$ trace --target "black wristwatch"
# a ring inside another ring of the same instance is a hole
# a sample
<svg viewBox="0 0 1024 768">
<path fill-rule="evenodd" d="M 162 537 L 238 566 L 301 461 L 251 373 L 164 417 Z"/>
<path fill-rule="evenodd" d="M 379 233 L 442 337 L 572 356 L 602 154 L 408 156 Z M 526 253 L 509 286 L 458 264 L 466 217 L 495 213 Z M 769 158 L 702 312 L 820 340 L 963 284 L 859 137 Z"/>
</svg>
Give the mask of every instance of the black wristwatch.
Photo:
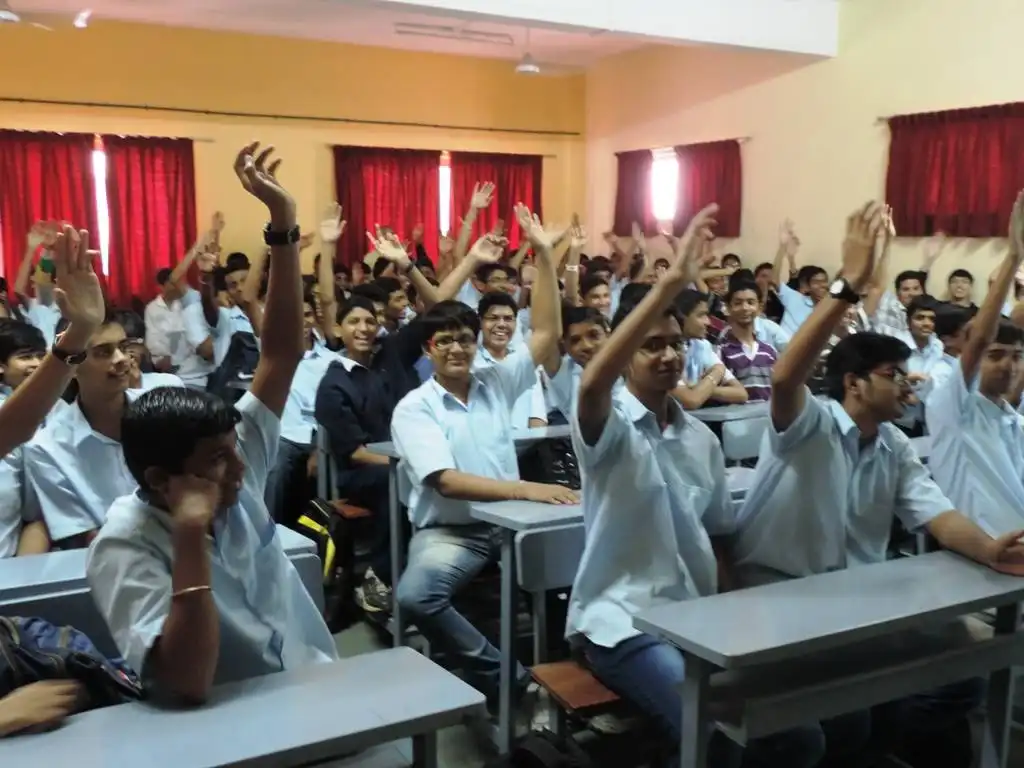
<svg viewBox="0 0 1024 768">
<path fill-rule="evenodd" d="M 298 225 L 287 231 L 283 232 L 272 230 L 271 226 L 268 222 L 264 230 L 264 240 L 266 245 L 271 246 L 285 246 L 294 244 L 299 242 L 301 233 Z"/>
<path fill-rule="evenodd" d="M 834 281 L 830 287 L 829 292 L 833 298 L 842 301 L 855 305 L 859 303 L 861 298 L 858 292 L 844 279 L 841 278 Z"/>
<path fill-rule="evenodd" d="M 63 334 L 56 337 L 51 349 L 51 354 L 57 359 L 69 366 L 75 366 L 79 365 L 85 361 L 87 356 L 87 351 L 72 352 L 59 348 L 59 344 L 61 343 Z"/>
</svg>

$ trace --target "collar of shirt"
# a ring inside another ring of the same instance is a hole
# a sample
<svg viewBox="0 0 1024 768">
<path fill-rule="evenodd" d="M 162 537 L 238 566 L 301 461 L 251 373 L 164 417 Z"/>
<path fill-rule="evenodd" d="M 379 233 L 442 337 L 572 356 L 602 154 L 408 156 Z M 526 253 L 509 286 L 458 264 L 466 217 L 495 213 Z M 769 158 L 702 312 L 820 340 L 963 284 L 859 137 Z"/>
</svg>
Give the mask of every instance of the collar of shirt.
<svg viewBox="0 0 1024 768">
<path fill-rule="evenodd" d="M 862 452 L 861 443 L 861 432 L 855 423 L 839 402 L 830 398 L 826 401 L 847 450 L 852 456 L 857 456 Z M 884 432 L 884 425 L 879 425 L 879 430 L 876 437 L 867 447 L 888 453 L 892 453 L 892 448 L 886 440 Z"/>
<path fill-rule="evenodd" d="M 481 379 L 474 375 L 470 379 L 470 386 L 466 404 L 461 401 L 445 388 L 432 376 L 427 380 L 426 384 L 435 397 L 443 404 L 446 402 L 454 404 L 463 409 L 468 408 L 468 402 L 473 400 L 477 392 L 482 388 L 487 391 L 488 387 Z"/>
<path fill-rule="evenodd" d="M 75 448 L 81 447 L 82 443 L 91 437 L 101 442 L 112 445 L 120 445 L 119 441 L 113 439 L 93 430 L 80 407 L 80 402 L 78 398 L 64 410 L 64 418 L 68 420 L 71 430 L 71 437 Z M 126 390 L 125 395 L 126 405 L 142 394 L 143 390 Z"/>
<path fill-rule="evenodd" d="M 655 414 L 646 407 L 627 387 L 623 386 L 616 395 L 622 405 L 625 413 L 630 420 L 641 429 L 667 439 L 680 438 L 687 425 L 687 419 L 692 418 L 687 415 L 674 397 L 668 397 L 668 424 L 663 431 L 659 425 Z"/>
</svg>

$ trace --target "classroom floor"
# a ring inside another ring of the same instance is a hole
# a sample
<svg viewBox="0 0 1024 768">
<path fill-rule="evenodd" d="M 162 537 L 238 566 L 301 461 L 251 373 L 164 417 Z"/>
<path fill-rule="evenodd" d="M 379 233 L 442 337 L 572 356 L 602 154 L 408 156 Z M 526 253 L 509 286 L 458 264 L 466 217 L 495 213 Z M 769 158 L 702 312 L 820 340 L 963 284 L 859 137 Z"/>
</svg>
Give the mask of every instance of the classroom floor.
<svg viewBox="0 0 1024 768">
<path fill-rule="evenodd" d="M 445 768 L 482 768 L 491 756 L 480 744 L 478 739 L 467 727 L 459 726 L 441 732 L 439 738 L 439 765 Z M 343 657 L 349 657 L 385 648 L 378 633 L 365 623 L 357 623 L 335 636 L 338 653 Z M 1024 768 L 1024 729 L 1016 728 L 1011 731 L 1011 752 L 1007 768 Z M 895 764 L 890 768 L 899 768 Z"/>
</svg>

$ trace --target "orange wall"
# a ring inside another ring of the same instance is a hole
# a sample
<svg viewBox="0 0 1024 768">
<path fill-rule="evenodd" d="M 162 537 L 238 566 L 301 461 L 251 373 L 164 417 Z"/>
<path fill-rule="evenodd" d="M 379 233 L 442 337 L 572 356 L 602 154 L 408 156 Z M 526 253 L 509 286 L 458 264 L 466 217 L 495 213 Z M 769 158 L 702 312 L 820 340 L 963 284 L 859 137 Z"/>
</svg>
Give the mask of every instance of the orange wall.
<svg viewBox="0 0 1024 768">
<path fill-rule="evenodd" d="M 0 26 L 0 97 L 83 102 L 108 102 L 192 109 L 389 121 L 471 127 L 477 130 L 207 116 L 165 111 L 29 105 L 0 101 L 0 128 L 177 136 L 196 138 L 197 211 L 202 223 L 217 208 L 226 214 L 225 248 L 251 250 L 257 246 L 264 217 L 257 204 L 241 191 L 230 169 L 237 148 L 255 138 L 275 144 L 284 160 L 281 176 L 298 201 L 302 226 L 312 227 L 334 195 L 332 144 L 347 144 L 545 154 L 543 196 L 546 217 L 563 221 L 585 205 L 583 137 L 503 132 L 497 129 L 581 133 L 584 121 L 584 82 L 582 76 L 533 78 L 514 75 L 512 62 L 398 51 L 378 48 L 185 29 L 97 22 L 88 29 L 45 32 L 26 26 Z"/>
<path fill-rule="evenodd" d="M 610 224 L 613 212 L 616 151 L 749 136 L 743 147 L 744 201 L 742 237 L 734 247 L 750 261 L 770 260 L 774 256 L 779 221 L 792 216 L 803 241 L 801 260 L 831 268 L 838 266 L 844 218 L 858 203 L 883 196 L 889 131 L 879 116 L 1024 100 L 1024 84 L 1019 73 L 1019 30 L 1024 27 L 1024 4 L 1017 0 L 859 0 L 842 4 L 840 56 L 823 61 L 790 55 L 708 48 L 648 48 L 603 60 L 587 76 L 587 166 L 588 220 L 596 233 Z M 948 272 L 961 264 L 976 274 L 979 298 L 1006 241 L 973 241 L 954 242 L 937 264 L 931 290 L 942 294 Z M 893 271 L 920 265 L 920 241 L 898 239 L 893 251 Z"/>
</svg>

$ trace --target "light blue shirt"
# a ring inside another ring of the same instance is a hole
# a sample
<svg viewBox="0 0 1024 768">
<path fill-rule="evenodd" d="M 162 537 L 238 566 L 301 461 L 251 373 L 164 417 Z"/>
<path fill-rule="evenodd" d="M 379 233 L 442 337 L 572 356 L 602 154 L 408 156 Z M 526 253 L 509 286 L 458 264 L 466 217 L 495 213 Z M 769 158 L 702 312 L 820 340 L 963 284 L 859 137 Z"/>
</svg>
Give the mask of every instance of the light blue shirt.
<svg viewBox="0 0 1024 768">
<path fill-rule="evenodd" d="M 28 299 L 28 304 L 25 314 L 26 320 L 40 330 L 44 338 L 47 347 L 52 346 L 56 333 L 56 326 L 62 315 L 56 303 L 47 305 L 40 302 L 38 298 L 32 297 Z"/>
<path fill-rule="evenodd" d="M 753 482 L 742 507 L 734 551 L 739 577 L 745 586 L 786 577 L 799 577 L 885 561 L 894 514 L 913 532 L 953 506 L 936 485 L 914 452 L 909 440 L 896 426 L 883 422 L 876 439 L 862 447 L 859 429 L 837 401 L 816 398 L 806 389 L 803 410 L 785 432 L 778 432 L 770 423 L 763 442 Z"/>
<path fill-rule="evenodd" d="M 759 341 L 770 345 L 781 355 L 791 340 L 791 335 L 778 324 L 766 317 L 760 315 L 755 317 L 753 325 L 755 338 Z"/>
<path fill-rule="evenodd" d="M 242 308 L 238 306 L 233 306 L 226 308 L 222 308 L 228 319 L 231 327 L 230 332 L 232 335 L 237 332 L 254 334 L 254 329 L 248 316 Z"/>
<path fill-rule="evenodd" d="M 785 310 L 782 318 L 781 329 L 791 337 L 809 316 L 813 311 L 815 305 L 811 298 L 783 284 L 779 287 L 778 296 Z"/>
<path fill-rule="evenodd" d="M 205 390 L 209 376 L 223 361 L 229 349 L 234 329 L 229 310 L 218 307 L 217 326 L 210 326 L 205 316 L 201 302 L 193 302 L 184 308 L 182 313 L 186 342 L 192 351 L 178 369 L 177 374 L 186 386 Z M 211 337 L 213 344 L 213 361 L 208 361 L 200 357 L 194 350 Z"/>
<path fill-rule="evenodd" d="M 614 396 L 612 408 L 598 441 L 590 447 L 581 438 L 577 413 L 572 417 L 572 440 L 581 471 L 583 515 L 587 540 L 570 597 L 566 631 L 567 638 L 580 633 L 599 646 L 610 647 L 641 633 L 632 626 L 632 616 L 650 607 L 714 594 L 717 590 L 717 567 L 709 536 L 733 530 L 734 516 L 726 479 L 723 453 L 717 438 L 702 422 L 684 412 L 674 399 L 670 399 L 670 423 L 662 432 L 655 416 L 625 387 Z"/>
<path fill-rule="evenodd" d="M 938 363 L 933 366 L 931 374 L 931 386 L 925 402 L 926 409 L 931 407 L 931 403 L 935 394 L 949 378 L 958 365 L 958 358 L 952 356 L 948 354 L 944 353 Z"/>
<path fill-rule="evenodd" d="M 324 375 L 332 363 L 341 359 L 339 355 L 328 349 L 320 339 L 316 338 L 311 350 L 305 352 L 296 369 L 281 418 L 281 437 L 293 443 L 306 446 L 312 444 L 312 437 L 316 426 L 315 413 L 315 403 L 317 390 Z"/>
<path fill-rule="evenodd" d="M 24 448 L 26 476 L 39 503 L 52 540 L 57 541 L 100 528 L 106 519 L 107 510 L 115 499 L 132 492 L 137 485 L 126 465 L 120 443 L 91 429 L 77 400 L 47 423 Z M 139 390 L 129 390 L 125 396 L 130 400 L 137 396 Z"/>
<path fill-rule="evenodd" d="M 142 373 L 140 391 L 147 391 L 161 387 L 181 387 L 185 386 L 183 380 L 178 376 L 173 374 L 156 372 Z"/>
<path fill-rule="evenodd" d="M 629 282 L 628 278 L 620 278 L 613 276 L 609 282 L 610 303 L 608 313 L 609 322 L 613 318 L 619 306 L 623 289 Z"/>
<path fill-rule="evenodd" d="M 209 549 L 212 575 L 212 594 L 220 619 L 220 649 L 214 683 L 218 684 L 337 659 L 334 641 L 314 603 L 284 551 L 262 497 L 268 474 L 275 460 L 280 432 L 280 420 L 249 392 L 236 405 L 243 418 L 237 427 L 237 446 L 246 466 L 238 502 L 216 519 Z M 173 548 L 171 515 L 146 503 L 135 492 L 116 500 L 110 509 L 106 523 L 90 547 L 86 570 L 91 593 L 126 663 L 146 679 L 145 659 L 161 632 L 171 609 Z"/>
<path fill-rule="evenodd" d="M 704 376 L 716 365 L 723 365 L 721 358 L 711 342 L 706 339 L 688 339 L 685 355 L 683 382 L 688 386 L 696 386 Z M 723 384 L 735 380 L 735 376 L 726 368 L 722 380 Z"/>
<path fill-rule="evenodd" d="M 547 423 L 547 409 L 544 391 L 539 372 L 536 373 L 536 384 L 516 399 L 512 409 L 512 423 L 513 429 L 528 429 L 530 419 L 539 419 Z M 499 363 L 484 346 L 480 344 L 473 362 L 472 370 L 477 373 Z M 510 342 L 506 359 L 514 353 L 515 349 Z"/>
<path fill-rule="evenodd" d="M 565 418 L 567 423 L 571 423 L 577 400 L 583 368 L 568 355 L 564 355 L 557 373 L 552 377 L 542 376 L 545 384 L 548 411 L 558 410 Z M 624 385 L 620 377 L 615 383 L 612 392 L 614 398 Z"/>
<path fill-rule="evenodd" d="M 429 477 L 444 470 L 452 470 L 498 480 L 520 480 L 513 436 L 512 411 L 514 402 L 536 384 L 536 365 L 527 346 L 523 345 L 501 362 L 472 374 L 467 403 L 462 403 L 432 378 L 405 396 L 396 406 L 392 419 L 392 439 L 410 481 L 409 517 L 416 528 L 438 525 L 472 524 L 469 502 L 446 498 L 424 483 Z"/>
<path fill-rule="evenodd" d="M 906 408 L 903 416 L 898 420 L 899 424 L 909 427 L 920 421 L 924 421 L 925 411 L 924 404 L 928 401 L 935 385 L 934 373 L 945 366 L 943 359 L 945 356 L 943 343 L 933 333 L 924 348 L 919 348 L 910 333 L 908 332 L 899 337 L 911 348 L 911 355 L 908 360 L 907 367 L 908 372 L 928 375 L 928 380 L 917 385 L 914 390 L 919 402 Z M 945 374 L 945 370 L 939 370 L 940 378 Z"/>
<path fill-rule="evenodd" d="M 930 466 L 936 481 L 956 507 L 993 537 L 1024 527 L 1024 435 L 1018 413 L 1006 401 L 996 404 L 978 392 L 974 381 L 966 383 L 958 360 L 951 376 L 931 397 L 926 415 L 929 431 L 932 437 Z"/>
</svg>

